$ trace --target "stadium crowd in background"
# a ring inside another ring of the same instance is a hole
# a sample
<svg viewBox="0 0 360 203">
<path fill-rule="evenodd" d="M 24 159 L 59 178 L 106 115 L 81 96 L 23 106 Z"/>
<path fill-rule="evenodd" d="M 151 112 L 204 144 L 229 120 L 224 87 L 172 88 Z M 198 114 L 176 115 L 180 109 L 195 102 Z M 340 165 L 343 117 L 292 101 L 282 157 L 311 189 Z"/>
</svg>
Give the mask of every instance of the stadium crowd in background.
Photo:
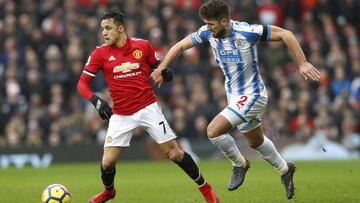
<svg viewBox="0 0 360 203">
<path fill-rule="evenodd" d="M 103 0 L 55 0 L 51 1 L 33 0 L 0 0 L 0 147 L 40 146 L 44 145 L 57 146 L 62 144 L 97 143 L 102 144 L 107 124 L 98 115 L 94 108 L 76 92 L 76 84 L 81 74 L 89 52 L 102 43 L 99 28 L 99 19 L 107 8 L 116 6 L 125 11 L 127 22 L 127 31 L 130 36 L 148 39 L 160 56 L 164 56 L 170 46 L 197 29 L 202 24 L 197 12 L 202 0 L 135 0 L 121 1 Z M 360 23 L 360 2 L 353 0 L 245 0 L 239 1 L 229 0 L 232 10 L 232 19 L 254 23 L 278 25 L 290 30 L 296 35 L 310 62 L 321 71 L 321 79 L 319 83 L 304 82 L 298 72 L 296 65 L 282 43 L 259 43 L 259 60 L 263 79 L 268 88 L 269 100 L 267 109 L 263 117 L 266 134 L 272 139 L 285 139 L 300 143 L 305 143 L 316 137 L 340 144 L 350 151 L 360 151 Z M 210 120 L 226 106 L 226 98 L 223 86 L 224 79 L 221 71 L 212 60 L 211 52 L 205 45 L 187 51 L 172 65 L 175 75 L 174 81 L 156 90 L 165 115 L 180 138 L 195 134 L 197 139 L 206 139 L 206 127 Z M 109 98 L 106 85 L 100 77 L 93 81 L 93 89 L 101 94 L 103 98 Z"/>
</svg>

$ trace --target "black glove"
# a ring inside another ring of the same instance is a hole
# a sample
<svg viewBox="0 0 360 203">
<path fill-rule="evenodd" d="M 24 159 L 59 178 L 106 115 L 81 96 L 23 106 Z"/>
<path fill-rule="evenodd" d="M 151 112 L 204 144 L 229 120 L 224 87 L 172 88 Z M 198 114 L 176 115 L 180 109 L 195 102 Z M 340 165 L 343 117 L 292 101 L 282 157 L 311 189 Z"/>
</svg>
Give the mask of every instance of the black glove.
<svg viewBox="0 0 360 203">
<path fill-rule="evenodd" d="M 103 120 L 109 120 L 112 114 L 112 109 L 108 104 L 108 103 L 96 95 L 95 95 L 90 98 L 90 102 L 94 105 L 100 116 Z"/>
<path fill-rule="evenodd" d="M 161 73 L 162 76 L 165 82 L 168 82 L 172 81 L 173 77 L 173 72 L 170 68 L 166 68 L 162 70 Z"/>
</svg>

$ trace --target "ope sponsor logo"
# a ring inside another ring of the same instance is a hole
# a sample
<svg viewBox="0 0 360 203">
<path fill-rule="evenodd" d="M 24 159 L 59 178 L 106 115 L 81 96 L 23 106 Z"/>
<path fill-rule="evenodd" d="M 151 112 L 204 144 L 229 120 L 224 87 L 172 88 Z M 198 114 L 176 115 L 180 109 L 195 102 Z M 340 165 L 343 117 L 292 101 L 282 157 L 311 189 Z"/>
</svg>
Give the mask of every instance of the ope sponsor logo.
<svg viewBox="0 0 360 203">
<path fill-rule="evenodd" d="M 223 56 L 231 55 L 235 55 L 235 56 L 239 55 L 239 51 L 237 50 L 221 50 L 220 49 L 219 54 Z"/>
</svg>

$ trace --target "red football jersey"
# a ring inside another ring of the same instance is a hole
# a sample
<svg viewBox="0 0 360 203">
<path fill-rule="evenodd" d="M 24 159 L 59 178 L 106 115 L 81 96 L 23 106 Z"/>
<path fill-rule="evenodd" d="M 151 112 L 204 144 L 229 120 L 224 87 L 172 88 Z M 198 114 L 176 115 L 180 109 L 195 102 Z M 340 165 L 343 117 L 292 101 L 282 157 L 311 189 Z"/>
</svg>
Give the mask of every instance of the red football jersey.
<svg viewBox="0 0 360 203">
<path fill-rule="evenodd" d="M 122 47 L 110 46 L 103 45 L 98 47 L 91 53 L 85 66 L 84 73 L 94 77 L 99 70 L 102 70 L 109 89 L 113 104 L 113 114 L 130 115 L 153 103 L 157 100 L 151 85 L 150 80 L 151 67 L 158 65 L 159 61 L 154 50 L 148 41 L 146 40 L 128 37 L 126 44 Z"/>
</svg>

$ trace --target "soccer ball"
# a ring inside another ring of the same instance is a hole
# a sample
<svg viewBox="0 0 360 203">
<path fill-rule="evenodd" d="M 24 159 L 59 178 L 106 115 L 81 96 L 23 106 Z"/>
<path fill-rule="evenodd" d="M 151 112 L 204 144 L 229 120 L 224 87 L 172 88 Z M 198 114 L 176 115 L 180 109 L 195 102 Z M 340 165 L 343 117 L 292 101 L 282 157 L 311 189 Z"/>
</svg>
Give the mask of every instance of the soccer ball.
<svg viewBox="0 0 360 203">
<path fill-rule="evenodd" d="M 42 194 L 42 203 L 70 203 L 71 196 L 67 189 L 62 185 L 60 184 L 52 184 L 45 188 L 45 189 Z"/>
</svg>

